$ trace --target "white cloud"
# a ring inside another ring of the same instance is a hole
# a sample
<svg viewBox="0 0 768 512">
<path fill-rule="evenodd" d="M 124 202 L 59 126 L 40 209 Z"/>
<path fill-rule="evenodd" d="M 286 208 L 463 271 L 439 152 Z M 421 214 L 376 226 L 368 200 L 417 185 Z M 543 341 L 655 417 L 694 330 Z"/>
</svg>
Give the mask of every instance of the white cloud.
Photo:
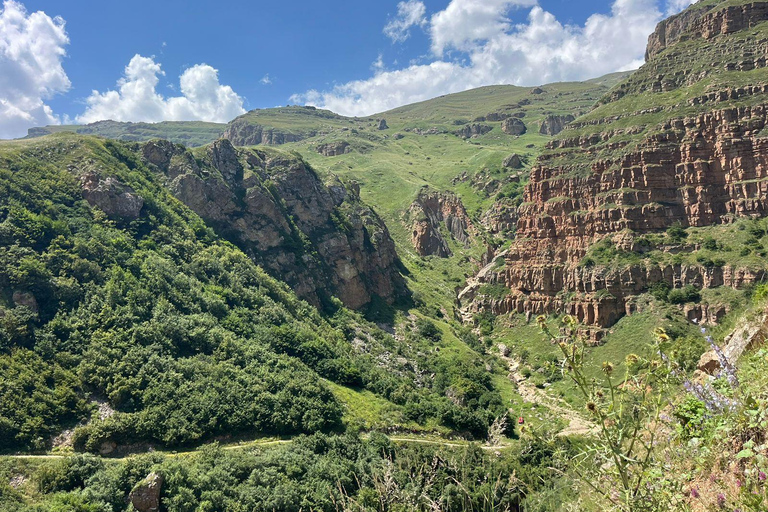
<svg viewBox="0 0 768 512">
<path fill-rule="evenodd" d="M 147 122 L 200 120 L 215 122 L 227 122 L 245 112 L 243 105 L 243 98 L 236 94 L 230 86 L 220 85 L 217 69 L 205 64 L 198 64 L 187 69 L 180 77 L 180 88 L 181 96 L 165 98 L 156 91 L 160 76 L 165 75 L 160 66 L 154 59 L 136 54 L 125 69 L 125 76 L 118 81 L 118 90 L 112 90 L 102 93 L 95 91 L 86 99 L 87 107 L 85 112 L 76 118 L 78 122 L 87 123 L 109 119 L 117 121 L 143 121 Z"/>
<path fill-rule="evenodd" d="M 667 6 L 666 13 L 668 16 L 676 14 L 680 12 L 689 6 L 697 2 L 699 0 L 667 0 Z"/>
<path fill-rule="evenodd" d="M 62 66 L 62 61 L 66 54 L 65 47 L 69 41 L 66 33 L 64 19 L 52 18 L 40 11 L 29 14 L 21 3 L 11 0 L 5 0 L 0 11 L 0 139 L 24 136 L 28 127 L 60 123 L 45 101 L 58 93 L 67 92 L 71 84 Z"/>
<path fill-rule="evenodd" d="M 507 13 L 514 7 L 532 7 L 537 4 L 537 0 L 452 0 L 446 9 L 437 13 L 432 16 L 430 29 L 432 40 L 432 50 L 438 56 L 442 55 L 446 48 L 451 47 L 461 50 L 470 50 L 476 42 L 486 40 L 510 29 L 510 22 L 506 17 Z"/>
<path fill-rule="evenodd" d="M 415 26 L 423 26 L 427 24 L 426 13 L 426 8 L 423 2 L 416 0 L 409 0 L 398 3 L 398 12 L 395 18 L 391 20 L 384 28 L 383 32 L 394 42 L 403 42 L 410 37 L 410 29 Z"/>
<path fill-rule="evenodd" d="M 261 84 L 264 85 L 268 85 L 272 84 L 272 80 L 269 75 L 270 74 L 266 74 L 260 81 Z"/>
<path fill-rule="evenodd" d="M 372 77 L 339 85 L 328 91 L 313 90 L 292 96 L 292 102 L 310 104 L 347 115 L 368 115 L 445 94 L 493 84 L 510 84 L 528 86 L 557 81 L 582 80 L 621 70 L 633 69 L 641 66 L 648 36 L 662 17 L 656 0 L 614 0 L 610 14 L 594 14 L 582 25 L 563 25 L 555 16 L 536 5 L 531 6 L 526 23 L 514 25 L 506 18 L 511 8 L 532 5 L 534 0 L 452 0 L 446 9 L 432 16 L 430 29 L 432 49 L 439 57 L 449 48 L 462 51 L 462 61 L 440 58 L 428 64 L 415 63 L 406 68 L 391 71 L 375 70 Z"/>
</svg>

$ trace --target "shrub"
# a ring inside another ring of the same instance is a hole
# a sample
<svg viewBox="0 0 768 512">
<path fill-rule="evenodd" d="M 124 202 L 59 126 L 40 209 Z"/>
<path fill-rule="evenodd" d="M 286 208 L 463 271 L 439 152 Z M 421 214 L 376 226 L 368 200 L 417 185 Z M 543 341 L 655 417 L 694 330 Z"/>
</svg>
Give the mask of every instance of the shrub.
<svg viewBox="0 0 768 512">
<path fill-rule="evenodd" d="M 699 290 L 691 285 L 686 285 L 684 288 L 671 290 L 668 295 L 669 302 L 673 304 L 683 304 L 700 301 L 701 297 Z"/>
<path fill-rule="evenodd" d="M 416 320 L 416 332 L 419 337 L 437 343 L 441 341 L 442 337 L 442 333 L 434 323 L 427 319 L 420 318 Z"/>
<path fill-rule="evenodd" d="M 678 221 L 667 229 L 666 234 L 671 240 L 675 242 L 679 242 L 683 240 L 688 237 L 688 234 L 679 221 Z"/>
</svg>

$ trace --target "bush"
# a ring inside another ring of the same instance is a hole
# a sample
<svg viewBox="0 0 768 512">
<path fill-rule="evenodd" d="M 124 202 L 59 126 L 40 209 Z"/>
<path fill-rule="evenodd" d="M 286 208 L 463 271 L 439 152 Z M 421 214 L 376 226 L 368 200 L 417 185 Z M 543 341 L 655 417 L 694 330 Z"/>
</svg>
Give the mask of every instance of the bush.
<svg viewBox="0 0 768 512">
<path fill-rule="evenodd" d="M 666 233 L 669 238 L 674 242 L 680 242 L 689 236 L 682 224 L 678 221 L 667 229 Z"/>
<path fill-rule="evenodd" d="M 699 290 L 691 285 L 686 285 L 684 288 L 671 290 L 668 295 L 669 302 L 673 304 L 683 304 L 700 301 L 701 297 Z"/>
<path fill-rule="evenodd" d="M 657 282 L 652 285 L 649 289 L 649 293 L 657 300 L 662 301 L 667 301 L 669 296 L 670 290 L 671 288 L 669 284 L 665 282 Z"/>
<path fill-rule="evenodd" d="M 441 341 L 442 337 L 442 333 L 434 323 L 427 319 L 420 318 L 416 320 L 416 332 L 419 337 L 437 343 Z"/>
</svg>

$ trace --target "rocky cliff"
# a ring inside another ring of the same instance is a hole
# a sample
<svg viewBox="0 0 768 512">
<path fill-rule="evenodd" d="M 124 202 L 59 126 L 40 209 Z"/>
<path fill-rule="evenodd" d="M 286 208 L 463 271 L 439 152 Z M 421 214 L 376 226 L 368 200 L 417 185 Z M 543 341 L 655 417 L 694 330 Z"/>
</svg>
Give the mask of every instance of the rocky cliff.
<svg viewBox="0 0 768 512">
<path fill-rule="evenodd" d="M 462 306 L 467 310 L 492 309 L 495 313 L 524 312 L 536 314 L 560 311 L 572 313 L 585 323 L 604 328 L 634 310 L 635 298 L 659 282 L 676 289 L 690 284 L 699 288 L 724 286 L 741 287 L 765 278 L 765 270 L 726 262 L 698 263 L 671 256 L 674 251 L 693 251 L 699 248 L 664 246 L 646 236 L 665 232 L 670 226 L 704 227 L 733 222 L 742 217 L 760 218 L 768 213 L 768 140 L 765 136 L 768 110 L 768 74 L 764 71 L 768 53 L 768 2 L 730 2 L 708 5 L 707 11 L 696 5 L 675 18 L 662 23 L 649 41 L 649 63 L 601 100 L 599 107 L 568 125 L 548 146 L 532 170 L 519 213 L 516 242 L 506 255 L 504 264 L 484 274 L 472 288 L 463 292 Z M 483 297 L 477 292 L 484 282 L 509 286 L 510 294 L 502 299 Z M 598 261 L 590 256 L 598 245 L 613 255 L 610 261 Z M 662 255 L 656 259 L 643 256 L 650 249 Z"/>
<path fill-rule="evenodd" d="M 406 216 L 406 222 L 409 226 L 412 234 L 411 240 L 418 254 L 422 256 L 432 255 L 445 258 L 453 255 L 443 234 L 445 233 L 461 244 L 469 245 L 471 235 L 476 234 L 476 229 L 472 223 L 461 201 L 455 194 L 447 192 L 438 192 L 425 187 L 419 193 L 416 199 L 412 204 Z"/>
<path fill-rule="evenodd" d="M 269 109 L 259 109 L 253 110 L 235 119 L 229 123 L 222 137 L 228 139 L 234 146 L 268 145 L 278 145 L 301 141 L 315 136 L 329 133 L 335 129 L 348 128 L 363 123 L 363 120 L 344 117 L 327 110 L 318 109 L 310 106 L 288 106 Z"/>
<path fill-rule="evenodd" d="M 150 142 L 139 147 L 144 160 L 166 175 L 169 187 L 176 196 L 209 223 L 217 232 L 237 245 L 269 272 L 289 284 L 300 296 L 317 305 L 326 303 L 331 295 L 337 296 L 347 307 L 360 308 L 370 303 L 376 295 L 391 303 L 404 291 L 393 241 L 381 219 L 359 199 L 359 189 L 354 185 L 345 185 L 333 177 L 325 183 L 302 160 L 292 155 L 272 150 L 239 149 L 223 139 L 192 154 L 182 146 L 162 141 Z"/>
<path fill-rule="evenodd" d="M 305 134 L 299 134 L 251 123 L 247 120 L 238 118 L 229 124 L 223 136 L 237 146 L 264 145 L 278 145 L 293 142 L 297 142 L 317 134 L 311 131 Z"/>
</svg>

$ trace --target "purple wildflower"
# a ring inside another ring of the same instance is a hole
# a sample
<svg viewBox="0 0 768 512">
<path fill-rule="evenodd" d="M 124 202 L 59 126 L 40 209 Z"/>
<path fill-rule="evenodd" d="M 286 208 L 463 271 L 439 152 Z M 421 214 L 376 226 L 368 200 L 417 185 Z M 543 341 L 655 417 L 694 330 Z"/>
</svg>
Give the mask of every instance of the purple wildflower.
<svg viewBox="0 0 768 512">
<path fill-rule="evenodd" d="M 690 490 L 690 496 L 693 498 L 699 498 L 699 492 L 697 488 L 696 487 L 692 487 Z"/>
<path fill-rule="evenodd" d="M 723 493 L 719 493 L 717 497 L 717 503 L 720 508 L 726 507 L 725 506 L 726 502 L 726 498 L 724 494 Z"/>
<path fill-rule="evenodd" d="M 713 350 L 718 358 L 722 370 L 725 374 L 730 386 L 734 389 L 738 387 L 739 383 L 736 369 L 728 359 L 721 347 L 715 342 L 712 336 L 708 334 L 706 328 L 701 327 L 701 331 L 705 336 L 706 340 Z"/>
<path fill-rule="evenodd" d="M 758 474 L 758 480 L 762 482 L 764 482 L 766 479 L 766 473 L 762 471 L 759 471 Z"/>
</svg>

